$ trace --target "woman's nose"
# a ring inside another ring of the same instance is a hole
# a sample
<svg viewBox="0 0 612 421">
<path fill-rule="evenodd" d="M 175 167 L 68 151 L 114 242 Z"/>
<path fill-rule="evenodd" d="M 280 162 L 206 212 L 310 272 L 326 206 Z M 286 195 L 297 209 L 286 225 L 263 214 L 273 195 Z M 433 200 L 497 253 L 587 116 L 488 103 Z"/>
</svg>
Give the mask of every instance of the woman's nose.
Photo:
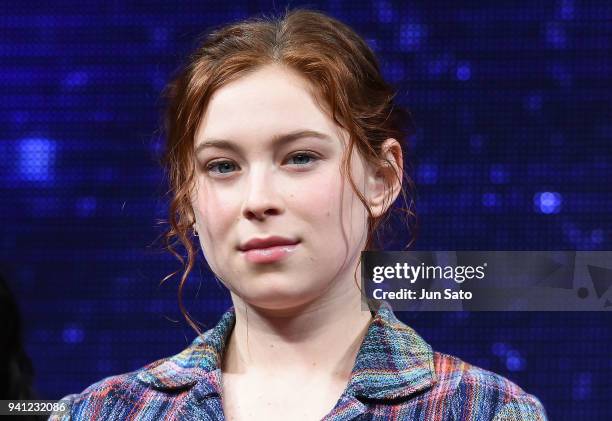
<svg viewBox="0 0 612 421">
<path fill-rule="evenodd" d="M 255 218 L 260 220 L 264 218 L 268 215 L 272 215 L 280 213 L 280 202 L 279 193 L 276 189 L 276 183 L 272 178 L 270 169 L 259 168 L 251 171 L 248 176 L 247 187 L 243 207 L 243 213 L 246 218 Z"/>
</svg>

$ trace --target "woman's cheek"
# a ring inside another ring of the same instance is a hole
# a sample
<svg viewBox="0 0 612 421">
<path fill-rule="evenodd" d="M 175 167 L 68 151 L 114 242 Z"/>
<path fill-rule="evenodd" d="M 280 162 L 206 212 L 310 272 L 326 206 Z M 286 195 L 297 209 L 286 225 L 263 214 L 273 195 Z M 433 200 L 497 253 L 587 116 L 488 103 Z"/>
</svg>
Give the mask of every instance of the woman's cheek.
<svg viewBox="0 0 612 421">
<path fill-rule="evenodd" d="M 339 174 L 322 173 L 321 175 L 313 179 L 306 185 L 302 186 L 299 192 L 294 192 L 295 198 L 294 202 L 310 211 L 318 212 L 327 216 L 331 214 L 337 213 L 337 209 L 342 189 L 339 183 Z"/>
<path fill-rule="evenodd" d="M 220 227 L 226 224 L 225 220 L 232 220 L 233 218 L 231 213 L 233 208 L 235 207 L 235 194 L 225 189 L 214 186 L 210 186 L 203 183 L 201 194 L 198 199 L 202 209 L 205 209 L 205 216 L 210 225 Z"/>
</svg>

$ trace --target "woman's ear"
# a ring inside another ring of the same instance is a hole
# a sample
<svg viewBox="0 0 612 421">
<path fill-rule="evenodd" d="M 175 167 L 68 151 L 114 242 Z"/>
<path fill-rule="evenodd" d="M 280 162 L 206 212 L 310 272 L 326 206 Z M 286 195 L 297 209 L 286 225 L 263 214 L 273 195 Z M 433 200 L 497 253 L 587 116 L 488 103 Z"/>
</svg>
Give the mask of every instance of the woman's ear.
<svg viewBox="0 0 612 421">
<path fill-rule="evenodd" d="M 401 190 L 403 174 L 403 157 L 401 145 L 395 138 L 390 138 L 385 140 L 381 148 L 381 166 L 374 168 L 370 165 L 366 181 L 367 187 L 366 194 L 373 216 L 377 217 L 385 213 L 389 207 L 393 204 Z"/>
</svg>

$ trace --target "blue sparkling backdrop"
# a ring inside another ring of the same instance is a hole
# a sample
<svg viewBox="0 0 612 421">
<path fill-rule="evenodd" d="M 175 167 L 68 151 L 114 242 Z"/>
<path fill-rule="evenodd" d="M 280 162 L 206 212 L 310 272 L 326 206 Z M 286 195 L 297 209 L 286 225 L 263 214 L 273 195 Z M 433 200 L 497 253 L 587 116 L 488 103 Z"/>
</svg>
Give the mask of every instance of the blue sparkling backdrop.
<svg viewBox="0 0 612 421">
<path fill-rule="evenodd" d="M 156 161 L 164 147 L 158 132 L 159 93 L 173 70 L 193 47 L 195 38 L 210 26 L 285 7 L 284 2 L 116 2 L 4 2 L 0 7 L 0 84 L 2 95 L 0 118 L 1 271 L 6 274 L 23 310 L 26 346 L 36 369 L 36 386 L 42 397 L 55 398 L 80 390 L 103 377 L 132 370 L 182 349 L 195 336 L 181 319 L 175 297 L 176 277 L 159 287 L 162 277 L 179 267 L 173 257 L 150 245 L 161 231 L 155 221 L 166 216 L 166 187 Z M 419 249 L 543 250 L 547 249 L 612 250 L 612 54 L 612 5 L 602 1 L 470 2 L 379 1 L 363 2 L 334 0 L 305 3 L 291 2 L 325 11 L 354 27 L 378 54 L 385 77 L 398 88 L 398 100 L 411 108 L 418 128 L 413 139 L 421 232 L 417 245 Z M 436 348 L 508 377 L 542 400 L 551 419 L 603 419 L 610 415 L 612 316 L 608 313 L 438 313 L 398 314 Z M 230 303 L 228 295 L 199 261 L 186 295 L 193 314 L 209 328 Z M 400 249 L 405 243 L 397 242 L 388 249 Z"/>
</svg>

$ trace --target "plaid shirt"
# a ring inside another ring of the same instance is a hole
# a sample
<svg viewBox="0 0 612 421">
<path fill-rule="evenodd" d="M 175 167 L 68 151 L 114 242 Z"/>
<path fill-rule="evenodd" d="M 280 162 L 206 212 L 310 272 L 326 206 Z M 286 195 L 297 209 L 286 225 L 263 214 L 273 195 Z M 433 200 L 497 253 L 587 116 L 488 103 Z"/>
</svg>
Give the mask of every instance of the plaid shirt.
<svg viewBox="0 0 612 421">
<path fill-rule="evenodd" d="M 334 407 L 322 420 L 328 421 L 353 420 L 546 420 L 546 413 L 540 401 L 504 377 L 469 364 L 455 357 L 436 352 L 412 329 L 397 319 L 388 303 L 383 301 L 376 311 L 359 351 L 347 386 Z M 69 410 L 65 415 L 53 414 L 49 420 L 224 420 L 221 398 L 221 375 L 220 362 L 224 346 L 235 323 L 234 307 L 230 307 L 215 326 L 194 340 L 190 346 L 177 355 L 159 360 L 133 372 L 106 378 L 90 386 L 81 393 L 69 395 L 63 399 L 69 402 Z"/>
</svg>

